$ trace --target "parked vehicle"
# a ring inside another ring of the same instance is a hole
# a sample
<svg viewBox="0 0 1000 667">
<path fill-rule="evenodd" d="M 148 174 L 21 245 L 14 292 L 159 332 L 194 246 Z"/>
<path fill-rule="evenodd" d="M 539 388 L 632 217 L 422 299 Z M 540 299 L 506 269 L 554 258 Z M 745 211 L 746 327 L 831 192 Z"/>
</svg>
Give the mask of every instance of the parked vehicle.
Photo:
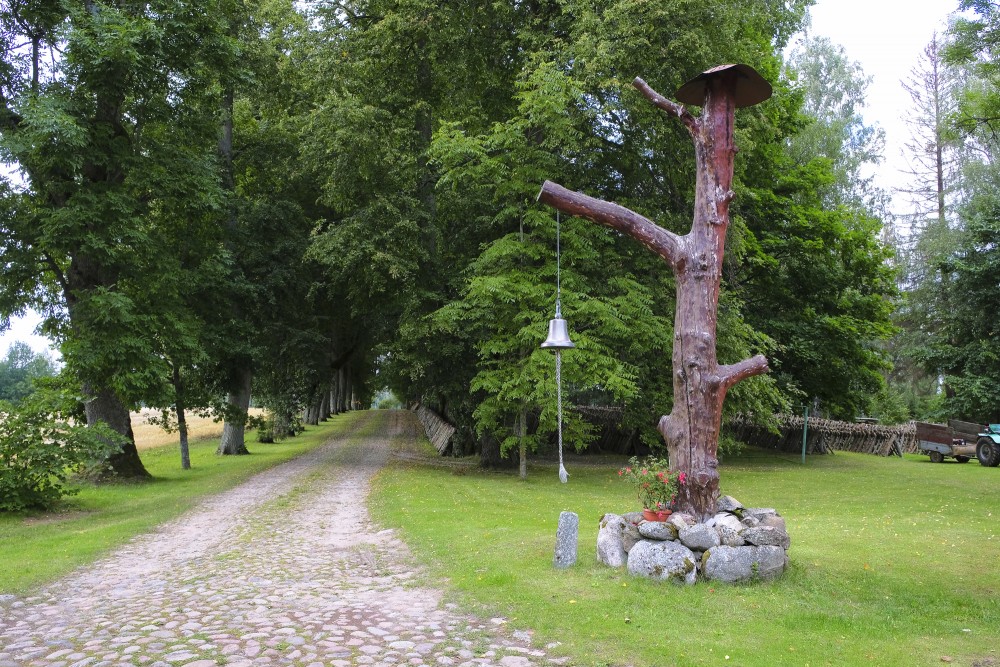
<svg viewBox="0 0 1000 667">
<path fill-rule="evenodd" d="M 960 463 L 965 463 L 977 456 L 977 444 L 972 444 L 978 439 L 979 425 L 960 422 L 951 422 L 947 425 L 916 422 L 916 437 L 921 452 L 929 455 L 931 462 L 938 463 L 943 462 L 945 458 L 953 458 Z M 974 427 L 970 430 L 966 428 L 957 431 L 953 426 L 958 424 Z M 973 442 L 967 441 L 966 437 L 971 433 Z"/>
<path fill-rule="evenodd" d="M 981 465 L 991 467 L 996 467 L 1000 462 L 1000 424 L 990 424 L 979 435 L 977 442 L 976 455 Z"/>
</svg>

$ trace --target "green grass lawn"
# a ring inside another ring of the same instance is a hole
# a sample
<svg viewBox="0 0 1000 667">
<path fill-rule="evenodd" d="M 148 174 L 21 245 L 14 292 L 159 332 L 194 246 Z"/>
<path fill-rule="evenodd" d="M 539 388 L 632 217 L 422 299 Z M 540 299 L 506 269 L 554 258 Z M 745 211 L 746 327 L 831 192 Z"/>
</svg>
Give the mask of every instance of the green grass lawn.
<svg viewBox="0 0 1000 667">
<path fill-rule="evenodd" d="M 58 512 L 18 515 L 0 514 L 0 593 L 24 593 L 94 559 L 131 538 L 181 514 L 206 495 L 229 489 L 254 474 L 299 455 L 325 442 L 333 435 L 347 431 L 361 413 L 349 413 L 334 418 L 293 438 L 277 444 L 248 444 L 252 455 L 222 457 L 215 454 L 218 438 L 191 442 L 192 470 L 181 471 L 178 445 L 165 446 L 143 451 L 141 457 L 154 480 L 143 483 L 126 483 L 84 487 L 79 495 L 69 497 Z"/>
<path fill-rule="evenodd" d="M 792 539 L 790 570 L 778 582 L 736 586 L 701 583 L 691 587 L 654 583 L 596 564 L 595 549 L 598 519 L 604 513 L 638 510 L 628 488 L 617 478 L 614 465 L 570 465 L 570 483 L 559 484 L 555 466 L 533 466 L 526 482 L 511 475 L 399 462 L 381 472 L 371 501 L 376 519 L 399 529 L 421 560 L 432 564 L 432 573 L 447 579 L 457 598 L 476 611 L 507 616 L 512 627 L 534 629 L 537 644 L 562 643 L 554 652 L 569 655 L 577 665 L 940 665 L 943 658 L 959 665 L 1000 665 L 1000 575 L 995 568 L 1000 552 L 1000 471 L 975 464 L 930 464 L 926 457 L 884 458 L 844 453 L 811 457 L 804 466 L 796 456 L 783 457 L 752 451 L 722 463 L 722 489 L 748 506 L 774 506 L 785 516 Z M 552 569 L 556 525 L 561 509 L 580 514 L 579 563 L 567 571 Z"/>
</svg>

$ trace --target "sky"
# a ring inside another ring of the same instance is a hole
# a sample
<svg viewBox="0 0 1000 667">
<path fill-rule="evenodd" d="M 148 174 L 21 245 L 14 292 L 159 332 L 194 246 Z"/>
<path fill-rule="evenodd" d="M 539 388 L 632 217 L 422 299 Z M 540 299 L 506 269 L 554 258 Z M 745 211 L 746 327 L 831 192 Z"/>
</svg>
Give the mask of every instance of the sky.
<svg viewBox="0 0 1000 667">
<path fill-rule="evenodd" d="M 812 19 L 809 35 L 824 36 L 843 46 L 849 59 L 859 63 L 872 81 L 869 87 L 864 118 L 870 124 L 879 124 L 886 132 L 885 161 L 876 172 L 876 182 L 888 191 L 905 185 L 906 160 L 900 156 L 911 134 L 904 120 L 907 106 L 910 102 L 909 94 L 902 88 L 901 81 L 907 79 L 936 31 L 940 34 L 946 30 L 948 15 L 957 9 L 958 0 L 818 0 L 810 11 Z M 893 213 L 906 213 L 905 198 L 897 195 L 893 203 Z"/>
<path fill-rule="evenodd" d="M 876 182 L 887 191 L 904 186 L 906 162 L 901 153 L 910 133 L 903 119 L 909 97 L 900 84 L 908 76 L 935 31 L 942 32 L 947 25 L 947 16 L 957 8 L 957 0 L 818 0 L 811 9 L 812 22 L 809 31 L 811 35 L 824 36 L 844 47 L 849 58 L 860 63 L 866 74 L 873 79 L 868 91 L 868 101 L 864 114 L 867 123 L 880 125 L 886 132 L 885 161 L 876 173 Z M 32 334 L 40 319 L 33 314 L 12 322 L 11 330 L 0 336 L 0 354 L 4 354 L 13 340 L 24 340 L 37 351 L 49 350 L 49 344 L 45 338 Z M 895 213 L 906 213 L 904 197 L 895 197 L 893 208 Z"/>
</svg>

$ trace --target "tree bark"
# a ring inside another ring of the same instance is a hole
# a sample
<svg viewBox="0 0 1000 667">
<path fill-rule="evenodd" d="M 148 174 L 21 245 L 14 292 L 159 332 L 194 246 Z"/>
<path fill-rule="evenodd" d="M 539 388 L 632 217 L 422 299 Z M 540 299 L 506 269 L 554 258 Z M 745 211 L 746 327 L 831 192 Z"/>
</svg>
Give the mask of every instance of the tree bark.
<svg viewBox="0 0 1000 667">
<path fill-rule="evenodd" d="M 83 388 L 84 395 L 90 397 L 85 400 L 84 407 L 88 425 L 104 422 L 112 429 L 127 438 L 121 451 L 111 456 L 107 461 L 109 468 L 107 476 L 134 479 L 142 479 L 151 477 L 139 458 L 131 425 L 130 412 L 117 395 L 110 389 L 96 390 L 86 384 Z"/>
<path fill-rule="evenodd" d="M 183 470 L 187 470 L 191 469 L 189 448 L 188 433 L 185 411 L 186 410 L 184 396 L 183 383 L 178 366 L 173 364 L 172 371 L 172 383 L 174 387 L 175 395 L 175 408 L 177 416 L 181 459 L 181 466 Z"/>
<path fill-rule="evenodd" d="M 248 368 L 243 368 L 239 370 L 236 387 L 228 394 L 227 401 L 229 408 L 217 454 L 222 455 L 241 455 L 250 454 L 245 444 L 245 431 L 251 395 L 252 371 Z"/>
<path fill-rule="evenodd" d="M 694 219 L 690 232 L 681 238 L 624 207 L 570 191 L 547 181 L 539 194 L 539 200 L 565 212 L 583 217 L 635 238 L 670 264 L 676 279 L 676 308 L 672 359 L 674 402 L 671 414 L 660 418 L 659 430 L 665 440 L 672 469 L 685 473 L 687 482 L 680 488 L 674 507 L 703 520 L 715 515 L 719 481 L 717 453 L 723 402 L 729 389 L 742 379 L 768 372 L 767 360 L 761 354 L 733 365 L 719 366 L 716 353 L 717 315 L 726 234 L 728 230 L 734 155 L 735 72 L 728 71 L 709 78 L 702 114 L 696 119 L 683 105 L 665 99 L 638 77 L 633 84 L 655 105 L 682 120 L 694 141 L 697 169 Z"/>
<path fill-rule="evenodd" d="M 526 441 L 527 421 L 527 408 L 522 405 L 518 418 L 518 423 L 517 432 L 520 440 L 519 445 L 519 474 L 521 479 L 527 479 L 527 458 L 528 454 Z"/>
</svg>

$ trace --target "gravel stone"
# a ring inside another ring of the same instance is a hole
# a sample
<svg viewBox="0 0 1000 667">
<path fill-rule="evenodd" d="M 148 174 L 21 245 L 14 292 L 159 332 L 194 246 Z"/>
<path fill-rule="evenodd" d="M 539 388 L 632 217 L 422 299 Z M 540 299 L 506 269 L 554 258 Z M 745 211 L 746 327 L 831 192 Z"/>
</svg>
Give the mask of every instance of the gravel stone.
<svg viewBox="0 0 1000 667">
<path fill-rule="evenodd" d="M 392 438 L 420 436 L 421 426 L 408 411 L 372 411 L 358 416 L 356 427 L 373 434 L 359 439 L 350 433 L 207 500 L 182 517 L 128 543 L 106 557 L 29 596 L 0 595 L 0 667 L 211 667 L 224 662 L 229 667 L 352 667 L 356 665 L 450 665 L 528 667 L 558 664 L 530 646 L 530 635 L 460 612 L 455 604 L 442 604 L 442 591 L 425 584 L 429 579 L 394 532 L 373 524 L 364 505 L 371 478 L 388 459 Z M 490 656 L 470 651 L 470 647 L 490 646 Z"/>
</svg>

